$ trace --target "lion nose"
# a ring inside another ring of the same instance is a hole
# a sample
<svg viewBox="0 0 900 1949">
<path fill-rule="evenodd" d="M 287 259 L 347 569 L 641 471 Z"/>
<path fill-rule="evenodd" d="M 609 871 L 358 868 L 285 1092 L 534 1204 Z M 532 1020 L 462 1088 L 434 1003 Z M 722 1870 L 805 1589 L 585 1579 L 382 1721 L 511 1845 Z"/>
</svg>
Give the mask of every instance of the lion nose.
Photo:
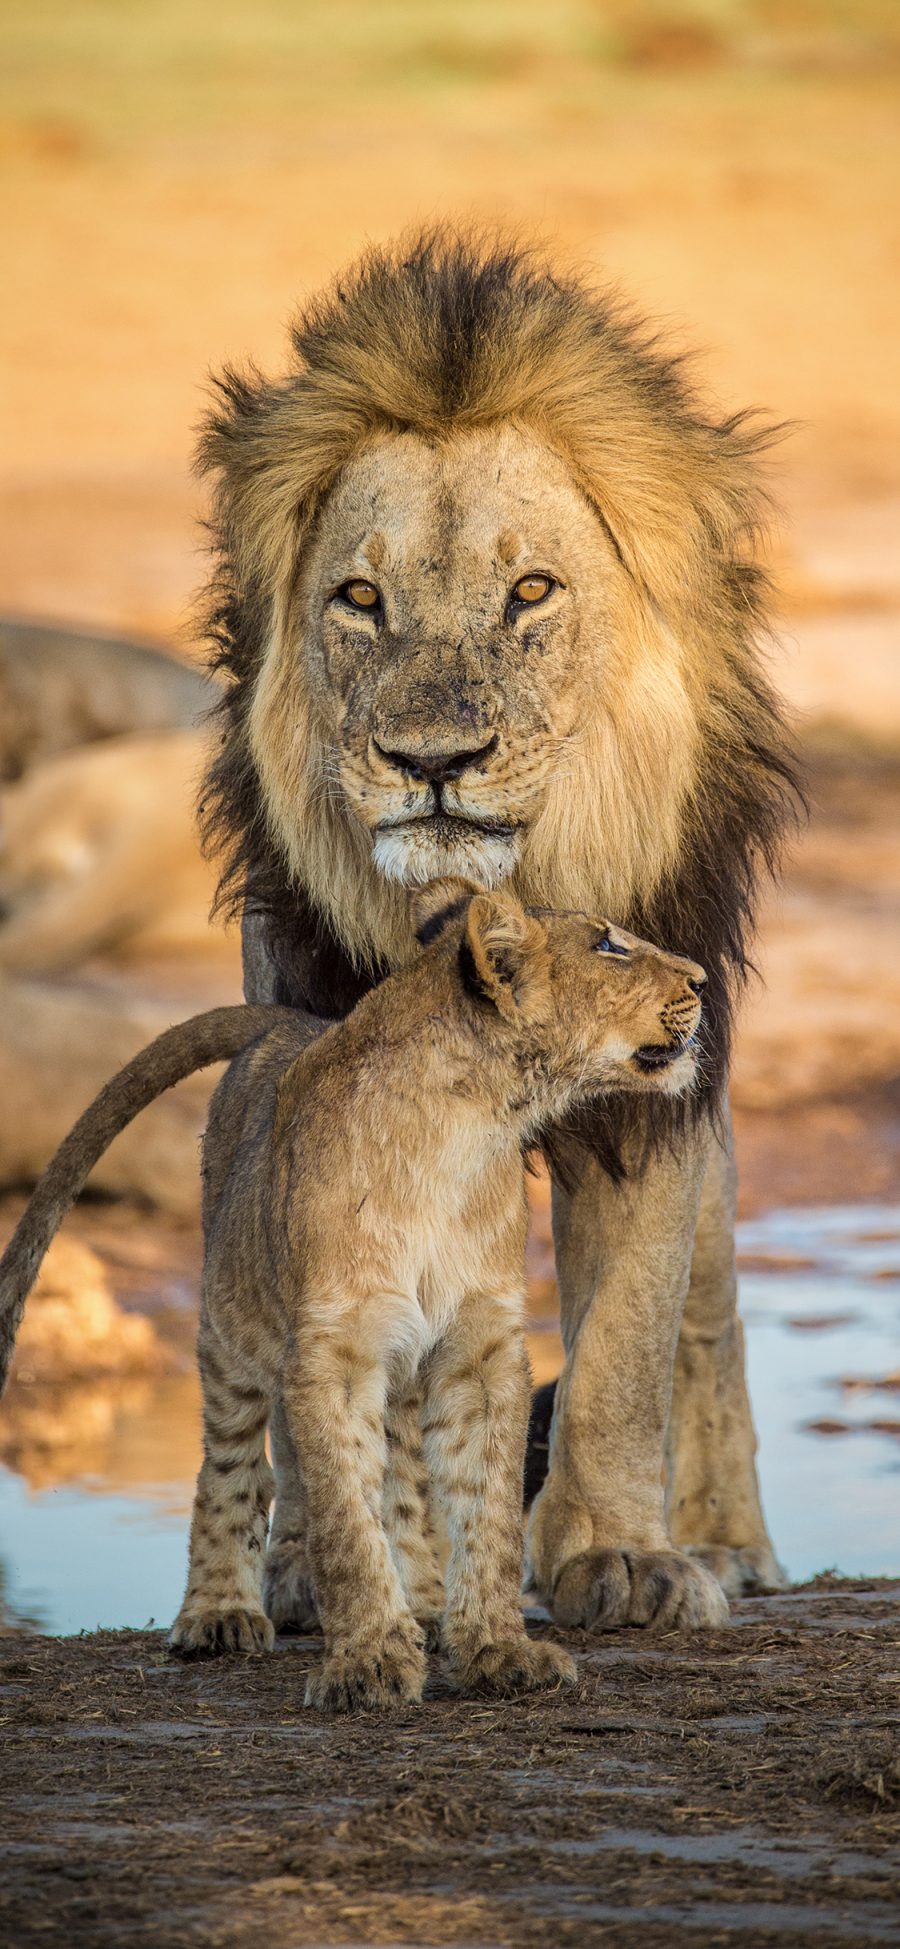
<svg viewBox="0 0 900 1949">
<path fill-rule="evenodd" d="M 701 995 L 707 985 L 708 978 L 704 971 L 688 978 L 687 983 L 690 990 L 696 995 Z"/>
<path fill-rule="evenodd" d="M 466 770 L 484 762 L 496 750 L 498 741 L 496 735 L 486 743 L 476 748 L 445 753 L 412 752 L 386 749 L 375 740 L 375 748 L 384 760 L 413 778 L 437 785 L 456 779 Z"/>
</svg>

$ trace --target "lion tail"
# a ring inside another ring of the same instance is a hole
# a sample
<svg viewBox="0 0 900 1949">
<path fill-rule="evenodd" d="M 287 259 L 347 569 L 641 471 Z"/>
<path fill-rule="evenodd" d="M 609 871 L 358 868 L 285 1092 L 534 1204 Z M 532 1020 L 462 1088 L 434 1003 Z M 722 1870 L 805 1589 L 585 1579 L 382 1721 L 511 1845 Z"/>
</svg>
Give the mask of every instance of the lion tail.
<svg viewBox="0 0 900 1949">
<path fill-rule="evenodd" d="M 183 1078 L 214 1063 L 231 1059 L 284 1017 L 296 1020 L 296 1012 L 273 1005 L 232 1005 L 207 1011 L 165 1031 L 131 1060 L 103 1088 L 60 1145 L 39 1182 L 0 1261 L 0 1392 L 5 1383 L 25 1302 L 56 1231 L 107 1147 L 138 1113 Z"/>
</svg>

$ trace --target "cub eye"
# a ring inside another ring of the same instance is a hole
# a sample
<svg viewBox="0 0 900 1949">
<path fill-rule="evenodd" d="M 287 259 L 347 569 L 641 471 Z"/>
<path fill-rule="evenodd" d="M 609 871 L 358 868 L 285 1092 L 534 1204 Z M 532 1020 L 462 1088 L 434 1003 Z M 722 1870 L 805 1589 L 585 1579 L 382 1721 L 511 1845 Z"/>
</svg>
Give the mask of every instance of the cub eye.
<svg viewBox="0 0 900 1949">
<path fill-rule="evenodd" d="M 613 941 L 607 927 L 594 944 L 592 951 L 623 957 L 627 956 L 629 952 L 628 948 L 619 942 Z"/>
<path fill-rule="evenodd" d="M 339 597 L 351 607 L 358 610 L 370 613 L 381 609 L 381 599 L 380 592 L 374 584 L 363 579 L 351 579 L 337 591 Z"/>
<path fill-rule="evenodd" d="M 520 579 L 511 592 L 508 606 L 514 615 L 522 607 L 534 606 L 544 601 L 553 589 L 558 586 L 554 578 L 543 574 L 530 574 Z"/>
</svg>

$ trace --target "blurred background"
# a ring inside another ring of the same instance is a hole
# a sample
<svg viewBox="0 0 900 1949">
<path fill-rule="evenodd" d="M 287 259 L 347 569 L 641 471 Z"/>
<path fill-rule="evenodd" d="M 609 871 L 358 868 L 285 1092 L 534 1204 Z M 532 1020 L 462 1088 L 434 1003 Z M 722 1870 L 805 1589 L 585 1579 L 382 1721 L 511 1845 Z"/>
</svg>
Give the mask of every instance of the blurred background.
<svg viewBox="0 0 900 1949">
<path fill-rule="evenodd" d="M 744 1301 L 766 1497 L 777 1546 L 792 1572 L 900 1570 L 900 902 L 900 12 L 891 0 L 392 0 L 7 0 L 0 14 L 0 213 L 7 269 L 0 318 L 0 1238 L 10 1231 L 29 1183 L 104 1076 L 169 1020 L 239 992 L 237 940 L 206 922 L 212 875 L 196 853 L 191 808 L 210 697 L 189 612 L 205 566 L 190 448 L 209 369 L 248 355 L 277 371 L 293 307 L 368 241 L 447 215 L 497 223 L 624 288 L 674 346 L 696 348 L 704 393 L 719 408 L 759 405 L 794 427 L 769 464 L 783 515 L 769 546 L 780 597 L 773 670 L 796 710 L 810 777 L 813 820 L 763 912 L 760 971 L 744 1014 L 734 1082 L 742 1184 Z M 210 1081 L 202 1078 L 157 1106 L 115 1147 L 48 1264 L 0 1415 L 0 1512 L 9 1628 L 28 1613 L 53 1629 L 169 1618 L 178 1602 L 199 1424 L 191 1348 L 198 1286 L 197 1147 Z M 560 1365 L 545 1185 L 537 1184 L 530 1260 L 534 1371 L 547 1379 Z"/>
</svg>

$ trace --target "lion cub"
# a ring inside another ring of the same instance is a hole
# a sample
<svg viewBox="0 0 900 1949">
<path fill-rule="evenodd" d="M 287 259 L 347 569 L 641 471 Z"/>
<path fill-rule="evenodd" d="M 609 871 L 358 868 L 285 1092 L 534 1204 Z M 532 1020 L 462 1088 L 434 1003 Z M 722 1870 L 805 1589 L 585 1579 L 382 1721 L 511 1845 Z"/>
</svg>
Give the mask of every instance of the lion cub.
<svg viewBox="0 0 900 1949">
<path fill-rule="evenodd" d="M 413 896 L 413 921 L 422 953 L 327 1029 L 299 1011 L 267 1006 L 213 1010 L 169 1030 L 118 1072 L 70 1132 L 38 1186 L 0 1263 L 0 1383 L 29 1289 L 58 1225 L 113 1136 L 175 1080 L 224 1057 L 235 1058 L 213 1097 L 204 1151 L 205 1270 L 198 1346 L 204 1398 L 204 1453 L 193 1512 L 187 1592 L 169 1641 L 180 1652 L 269 1650 L 275 1633 L 263 1606 L 263 1558 L 273 1480 L 264 1449 L 267 1422 L 298 1464 L 276 1548 L 292 1545 L 291 1515 L 303 1522 L 325 1647 L 324 1665 L 308 1682 L 307 1702 L 336 1711 L 418 1700 L 425 1675 L 424 1636 L 438 1633 L 461 1684 L 500 1695 L 571 1679 L 573 1661 L 553 1644 L 528 1640 L 519 1608 L 522 1492 L 529 1386 L 522 1330 L 526 1217 L 522 1148 L 584 1098 L 608 1091 L 682 1093 L 692 1082 L 704 970 L 580 913 L 526 912 L 513 896 L 452 879 Z M 450 1544 L 445 1586 L 438 1569 L 428 1511 L 429 1491 L 441 1508 Z"/>
<path fill-rule="evenodd" d="M 325 1662 L 307 1686 L 307 1703 L 335 1711 L 420 1699 L 425 1671 L 423 1632 L 440 1617 L 443 1645 L 462 1685 L 500 1694 L 571 1680 L 573 1662 L 553 1644 L 528 1640 L 520 1611 L 522 1475 L 530 1388 L 522 1330 L 525 1227 L 523 1146 L 579 1098 L 605 1090 L 683 1091 L 692 1079 L 703 970 L 579 914 L 529 914 L 507 893 L 485 893 L 459 881 L 439 883 L 414 896 L 414 922 L 423 953 L 310 1045 L 304 1028 L 283 1019 L 233 1063 L 212 1102 L 204 1156 L 206 1258 L 199 1346 L 204 1396 L 205 1449 L 193 1515 L 187 1592 L 169 1642 L 180 1651 L 269 1649 L 274 1630 L 261 1604 L 261 1574 L 272 1480 L 263 1442 L 276 1393 L 298 1456 L 314 1585 L 325 1641 Z M 444 1516 L 450 1544 L 445 1597 L 429 1540 L 427 1478 Z"/>
</svg>

